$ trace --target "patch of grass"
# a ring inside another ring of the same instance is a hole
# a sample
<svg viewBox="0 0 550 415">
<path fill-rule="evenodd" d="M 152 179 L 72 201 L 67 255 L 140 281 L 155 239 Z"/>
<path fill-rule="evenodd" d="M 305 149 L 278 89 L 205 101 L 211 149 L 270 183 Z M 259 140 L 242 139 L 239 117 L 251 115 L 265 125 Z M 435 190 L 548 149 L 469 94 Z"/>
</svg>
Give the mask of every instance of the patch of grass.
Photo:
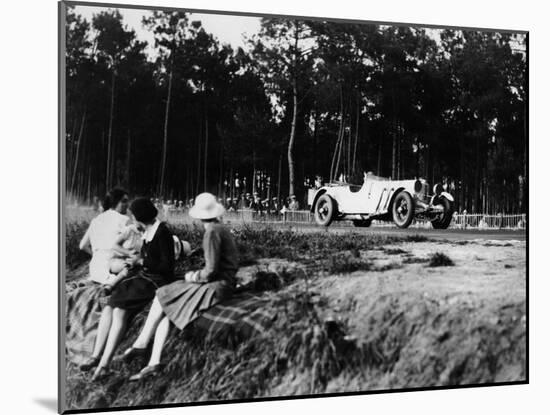
<svg viewBox="0 0 550 415">
<path fill-rule="evenodd" d="M 389 255 L 396 255 L 407 254 L 410 252 L 401 249 L 399 248 L 387 248 L 383 250 L 384 252 L 385 253 Z"/>
<path fill-rule="evenodd" d="M 407 242 L 425 242 L 429 240 L 429 238 L 423 235 L 417 234 L 413 234 L 415 235 L 408 235 L 404 237 L 404 240 Z"/>
<path fill-rule="evenodd" d="M 67 222 L 66 225 L 65 245 L 66 251 L 66 267 L 68 270 L 76 268 L 90 260 L 90 256 L 79 248 L 79 244 L 88 227 L 89 223 L 83 220 Z"/>
<path fill-rule="evenodd" d="M 290 261 L 307 262 L 317 262 L 326 268 L 326 261 L 332 262 L 327 268 L 335 272 L 343 272 L 361 269 L 365 270 L 369 269 L 368 263 L 360 259 L 362 251 L 377 249 L 381 246 L 410 241 L 427 241 L 426 237 L 418 235 L 405 235 L 401 236 L 377 234 L 367 235 L 353 233 L 343 234 L 329 234 L 320 232 L 308 233 L 303 233 L 277 229 L 267 226 L 260 227 L 243 224 L 231 229 L 235 239 L 239 253 L 240 266 L 245 266 L 255 264 L 259 258 L 282 258 Z M 73 269 L 89 261 L 89 256 L 78 249 L 78 243 L 89 225 L 84 219 L 67 223 L 66 241 L 67 245 L 67 269 Z M 183 224 L 168 224 L 171 231 L 181 239 L 189 241 L 193 248 L 201 247 L 204 231 L 201 226 L 194 224 Z M 196 268 L 202 266 L 203 260 L 201 255 L 196 255 L 190 258 L 184 258 L 176 263 L 176 273 L 182 273 L 189 269 Z M 345 252 L 349 252 L 354 259 L 331 259 L 335 252 Z M 402 251 L 397 248 L 392 251 L 396 254 Z"/>
<path fill-rule="evenodd" d="M 331 255 L 327 262 L 326 260 L 323 267 L 325 271 L 331 274 L 345 273 L 349 273 L 357 271 L 368 271 L 372 269 L 372 264 L 370 261 L 364 260 L 355 256 L 351 254 L 344 255 L 341 254 L 337 255 Z"/>
<path fill-rule="evenodd" d="M 383 272 L 395 269 L 399 269 L 402 268 L 402 264 L 398 262 L 392 262 L 379 266 L 372 267 L 374 271 Z"/>
<path fill-rule="evenodd" d="M 412 264 L 425 263 L 430 261 L 430 259 L 419 257 L 414 257 L 410 256 L 412 257 L 408 257 L 403 260 L 403 264 Z"/>
<path fill-rule="evenodd" d="M 428 266 L 431 267 L 454 266 L 455 265 L 453 261 L 445 254 L 440 252 L 435 252 L 437 253 L 432 254 L 430 258 Z"/>
<path fill-rule="evenodd" d="M 168 402 L 181 402 L 236 399 L 269 396 L 273 382 L 280 382 L 288 374 L 302 376 L 307 380 L 302 386 L 305 393 L 322 393 L 331 379 L 344 372 L 358 372 L 360 367 L 364 368 L 381 363 L 377 356 L 369 354 L 369 348 L 358 344 L 346 336 L 347 329 L 342 322 L 322 319 L 317 312 L 314 302 L 308 293 L 296 291 L 284 291 L 271 300 L 266 311 L 278 317 L 266 334 L 235 345 L 224 344 L 206 339 L 204 335 L 192 328 L 181 332 L 175 330 L 168 340 L 163 355 L 163 360 L 166 364 L 161 376 L 134 383 L 126 381 L 128 376 L 138 371 L 145 362 L 114 362 L 111 367 L 116 373 L 100 384 L 90 384 L 88 375 L 83 375 L 75 365 L 69 364 L 67 400 L 69 408 L 99 408 L 119 406 L 152 405 Z M 134 339 L 141 324 L 134 323 L 120 348 L 122 350 Z"/>
</svg>

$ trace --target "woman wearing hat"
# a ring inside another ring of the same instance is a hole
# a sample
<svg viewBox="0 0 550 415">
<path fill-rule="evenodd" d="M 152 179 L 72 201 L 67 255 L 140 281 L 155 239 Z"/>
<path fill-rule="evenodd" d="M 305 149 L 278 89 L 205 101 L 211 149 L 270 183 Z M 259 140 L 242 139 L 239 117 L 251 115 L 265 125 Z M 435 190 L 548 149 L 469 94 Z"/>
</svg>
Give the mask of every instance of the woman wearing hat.
<svg viewBox="0 0 550 415">
<path fill-rule="evenodd" d="M 238 269 L 238 253 L 236 245 L 230 231 L 217 219 L 225 213 L 224 207 L 216 201 L 214 195 L 207 193 L 198 194 L 194 205 L 189 212 L 191 217 L 202 220 L 205 230 L 202 247 L 204 252 L 205 266 L 199 270 L 187 272 L 182 280 L 177 280 L 158 289 L 143 329 L 132 347 L 126 350 L 122 356 L 124 360 L 129 360 L 136 356 L 145 354 L 148 343 L 155 334 L 152 352 L 148 365 L 137 374 L 131 377 L 130 380 L 138 380 L 158 373 L 160 369 L 160 359 L 163 347 L 168 334 L 171 321 L 179 330 L 183 329 L 203 311 L 231 296 L 236 286 L 236 273 Z"/>
<path fill-rule="evenodd" d="M 137 273 L 121 281 L 114 287 L 109 301 L 102 314 L 99 324 L 97 337 L 92 356 L 88 362 L 81 366 L 84 371 L 97 366 L 92 380 L 96 380 L 108 374 L 107 367 L 120 338 L 125 329 L 128 315 L 138 313 L 146 307 L 154 297 L 157 289 L 174 280 L 175 251 L 173 235 L 164 223 L 157 219 L 157 210 L 152 202 L 146 198 L 138 198 L 132 202 L 130 209 L 135 219 L 145 230 L 141 256 L 134 255 L 126 260 L 128 266 L 137 268 Z"/>
</svg>

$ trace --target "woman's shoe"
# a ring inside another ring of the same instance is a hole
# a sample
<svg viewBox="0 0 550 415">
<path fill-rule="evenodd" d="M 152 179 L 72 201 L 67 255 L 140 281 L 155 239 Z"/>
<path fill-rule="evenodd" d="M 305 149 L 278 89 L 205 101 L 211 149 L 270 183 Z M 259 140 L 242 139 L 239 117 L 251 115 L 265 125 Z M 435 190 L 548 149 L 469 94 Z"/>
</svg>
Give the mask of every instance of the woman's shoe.
<svg viewBox="0 0 550 415">
<path fill-rule="evenodd" d="M 81 372 L 82 371 L 88 371 L 97 366 L 99 362 L 99 357 L 90 357 L 87 361 L 80 365 Z"/>
<path fill-rule="evenodd" d="M 161 372 L 162 368 L 161 364 L 155 364 L 157 365 L 148 366 L 144 367 L 140 372 L 134 375 L 129 378 L 130 381 L 136 381 L 147 378 L 156 376 L 157 375 Z"/>
<path fill-rule="evenodd" d="M 129 362 L 133 360 L 134 358 L 138 357 L 142 357 L 146 355 L 148 350 L 147 348 L 142 348 L 130 347 L 123 352 L 123 354 L 118 357 L 118 360 L 121 360 L 125 362 Z"/>
<path fill-rule="evenodd" d="M 101 381 L 110 376 L 113 372 L 103 365 L 102 367 L 98 367 L 94 373 L 91 379 L 92 382 L 96 382 Z"/>
</svg>

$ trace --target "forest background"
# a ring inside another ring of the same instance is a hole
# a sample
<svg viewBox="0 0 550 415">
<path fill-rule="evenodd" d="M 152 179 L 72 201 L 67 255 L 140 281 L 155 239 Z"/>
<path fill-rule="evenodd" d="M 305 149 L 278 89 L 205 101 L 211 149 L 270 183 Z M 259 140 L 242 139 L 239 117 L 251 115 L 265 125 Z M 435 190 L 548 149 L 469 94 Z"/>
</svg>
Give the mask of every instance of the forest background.
<svg viewBox="0 0 550 415">
<path fill-rule="evenodd" d="M 527 35 L 487 31 L 443 29 L 306 20 L 262 18 L 259 32 L 249 38 L 245 47 L 234 48 L 207 31 L 196 17 L 182 12 L 144 12 L 143 26 L 154 34 L 153 45 L 137 38 L 135 31 L 125 25 L 119 10 L 106 9 L 85 20 L 74 8 L 69 10 L 66 23 L 67 104 L 66 123 L 67 192 L 70 198 L 85 204 L 115 185 L 125 186 L 131 193 L 186 200 L 203 191 L 210 191 L 222 197 L 234 194 L 236 178 L 247 191 L 261 193 L 261 197 L 297 195 L 302 198 L 317 173 L 327 181 L 342 174 L 358 178 L 364 170 L 396 179 L 424 177 L 432 183 L 443 182 L 456 198 L 458 211 L 493 213 L 525 213 L 527 189 Z"/>
</svg>

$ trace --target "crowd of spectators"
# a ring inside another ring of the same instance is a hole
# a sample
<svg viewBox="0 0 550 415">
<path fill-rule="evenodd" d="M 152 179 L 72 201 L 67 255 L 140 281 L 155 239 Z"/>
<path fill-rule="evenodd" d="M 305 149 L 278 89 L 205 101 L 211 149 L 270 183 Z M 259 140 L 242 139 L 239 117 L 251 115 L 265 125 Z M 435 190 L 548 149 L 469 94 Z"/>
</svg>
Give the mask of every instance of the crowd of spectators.
<svg viewBox="0 0 550 415">
<path fill-rule="evenodd" d="M 285 198 L 280 198 L 274 197 L 261 199 L 258 193 L 243 193 L 238 197 L 217 198 L 218 202 L 222 204 L 228 212 L 233 212 L 247 210 L 262 214 L 283 214 L 288 211 L 295 211 L 300 210 L 301 206 L 295 195 Z M 154 204 L 157 208 L 165 217 L 170 214 L 187 212 L 193 205 L 195 199 L 191 198 L 186 200 L 168 199 L 166 200 L 162 198 L 151 198 Z"/>
</svg>

